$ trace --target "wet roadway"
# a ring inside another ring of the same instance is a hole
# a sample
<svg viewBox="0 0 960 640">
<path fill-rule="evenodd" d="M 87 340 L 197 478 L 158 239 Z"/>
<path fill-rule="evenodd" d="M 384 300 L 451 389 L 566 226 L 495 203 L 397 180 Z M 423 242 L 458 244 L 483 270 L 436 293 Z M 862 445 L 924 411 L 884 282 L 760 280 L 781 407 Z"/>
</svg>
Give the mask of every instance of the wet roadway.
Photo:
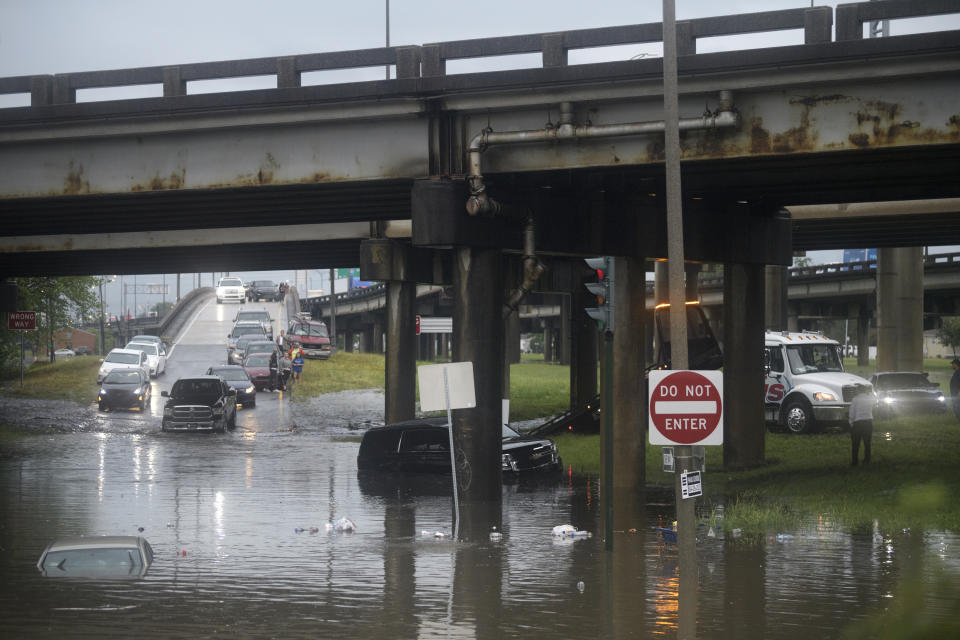
<svg viewBox="0 0 960 640">
<path fill-rule="evenodd" d="M 452 530 L 451 493 L 445 478 L 407 479 L 358 476 L 355 459 L 362 429 L 382 419 L 383 395 L 375 391 L 347 392 L 293 404 L 285 393 L 259 393 L 256 408 L 239 410 L 237 429 L 225 434 L 160 433 L 161 391 L 180 376 L 199 373 L 226 359 L 225 341 L 237 305 L 206 305 L 174 346 L 166 374 L 155 380 L 150 411 L 98 414 L 94 408 L 61 403 L 0 401 L 0 420 L 41 425 L 39 435 L 5 441 L 0 450 L 0 636 L 7 638 L 390 638 L 675 638 L 678 633 L 678 577 L 675 551 L 659 542 L 652 527 L 672 520 L 672 495 L 640 495 L 633 531 L 617 532 L 613 553 L 607 553 L 599 536 L 574 542 L 553 539 L 552 526 L 565 523 L 597 532 L 600 504 L 595 478 L 571 473 L 504 483 L 502 540 L 456 543 L 435 534 Z M 834 638 L 850 623 L 876 615 L 913 579 L 929 584 L 943 575 L 960 576 L 957 535 L 942 532 L 894 531 L 842 532 L 822 518 L 792 533 L 756 543 L 700 535 L 696 606 L 684 608 L 695 616 L 697 638 Z M 133 580 L 62 580 L 41 577 L 35 564 L 47 542 L 68 535 L 136 535 L 141 528 L 157 555 L 145 578 Z M 930 590 L 923 603 L 933 615 L 949 615 L 950 600 Z M 326 533 L 324 525 L 345 516 L 358 525 L 353 534 Z M 285 326 L 279 305 L 267 304 L 279 324 Z"/>
</svg>

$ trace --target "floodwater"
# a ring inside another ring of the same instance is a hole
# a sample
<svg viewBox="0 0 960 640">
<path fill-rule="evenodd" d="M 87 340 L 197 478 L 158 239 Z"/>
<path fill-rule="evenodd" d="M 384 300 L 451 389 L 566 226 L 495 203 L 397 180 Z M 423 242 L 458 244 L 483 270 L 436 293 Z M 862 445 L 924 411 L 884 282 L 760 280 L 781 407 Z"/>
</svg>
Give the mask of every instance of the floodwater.
<svg viewBox="0 0 960 640">
<path fill-rule="evenodd" d="M 4 442 L 0 451 L 0 637 L 87 638 L 385 638 L 677 638 L 682 616 L 694 621 L 696 638 L 837 638 L 852 623 L 869 620 L 910 598 L 917 616 L 943 620 L 954 614 L 956 593 L 936 591 L 942 577 L 958 582 L 960 540 L 954 533 L 914 531 L 843 532 L 826 520 L 810 521 L 800 530 L 753 540 L 699 534 L 695 599 L 681 602 L 676 551 L 658 540 L 653 527 L 672 521 L 672 492 L 640 495 L 634 523 L 615 535 L 613 552 L 606 552 L 601 537 L 563 542 L 550 536 L 554 525 L 567 524 L 598 533 L 602 504 L 595 478 L 569 473 L 504 483 L 501 540 L 452 541 L 453 513 L 449 477 L 399 479 L 358 476 L 355 459 L 361 432 L 382 415 L 382 396 L 374 392 L 341 393 L 296 406 L 283 394 L 262 394 L 255 409 L 241 411 L 237 429 L 222 435 L 160 433 L 159 392 L 149 412 L 99 415 L 93 410 L 54 404 L 45 418 L 43 403 L 0 403 L 0 420 L 44 423 L 35 435 Z M 132 580 L 44 579 L 34 565 L 49 540 L 68 535 L 135 535 L 141 530 L 157 555 L 145 577 Z M 222 348 L 181 343 L 171 361 L 174 368 L 154 385 L 160 389 L 224 353 Z M 328 533 L 324 525 L 345 516 L 357 524 L 354 533 Z"/>
</svg>

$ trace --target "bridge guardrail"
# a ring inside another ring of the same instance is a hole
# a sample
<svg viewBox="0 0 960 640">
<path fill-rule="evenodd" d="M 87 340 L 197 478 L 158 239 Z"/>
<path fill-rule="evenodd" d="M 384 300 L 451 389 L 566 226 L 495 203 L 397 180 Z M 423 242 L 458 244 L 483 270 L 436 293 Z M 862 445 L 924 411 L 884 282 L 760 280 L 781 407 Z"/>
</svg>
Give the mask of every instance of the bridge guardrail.
<svg viewBox="0 0 960 640">
<path fill-rule="evenodd" d="M 302 74 L 306 72 L 396 65 L 398 80 L 446 75 L 445 61 L 451 60 L 531 53 L 541 53 L 543 67 L 567 66 L 568 51 L 618 45 L 662 42 L 662 23 L 641 24 L 433 43 L 346 51 L 162 66 L 0 78 L 0 94 L 31 94 L 31 107 L 76 103 L 76 90 L 162 84 L 164 97 L 186 96 L 188 82 L 256 76 L 276 76 L 277 90 L 301 87 Z M 804 29 L 804 43 L 811 44 L 831 42 L 835 11 L 825 6 L 691 19 L 677 22 L 677 45 L 679 55 L 695 55 L 697 39 L 702 38 L 799 29 Z M 956 0 L 879 0 L 840 5 L 836 9 L 837 41 L 861 39 L 863 22 L 960 13 Z"/>
</svg>

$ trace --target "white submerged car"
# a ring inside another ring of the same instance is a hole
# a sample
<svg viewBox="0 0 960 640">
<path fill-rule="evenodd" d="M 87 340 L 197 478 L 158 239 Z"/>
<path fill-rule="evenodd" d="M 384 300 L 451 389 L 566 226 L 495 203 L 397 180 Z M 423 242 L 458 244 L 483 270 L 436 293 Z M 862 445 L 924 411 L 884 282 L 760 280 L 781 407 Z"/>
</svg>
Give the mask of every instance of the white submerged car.
<svg viewBox="0 0 960 640">
<path fill-rule="evenodd" d="M 217 304 L 221 304 L 226 301 L 233 301 L 245 303 L 246 299 L 246 291 L 242 279 L 234 277 L 222 277 L 218 283 L 216 289 Z"/>
</svg>

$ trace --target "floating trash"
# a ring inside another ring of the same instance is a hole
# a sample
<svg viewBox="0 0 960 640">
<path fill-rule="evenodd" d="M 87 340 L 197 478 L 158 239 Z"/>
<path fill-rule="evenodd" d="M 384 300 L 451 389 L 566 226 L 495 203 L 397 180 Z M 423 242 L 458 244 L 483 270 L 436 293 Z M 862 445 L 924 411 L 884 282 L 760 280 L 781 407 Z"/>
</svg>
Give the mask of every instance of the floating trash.
<svg viewBox="0 0 960 640">
<path fill-rule="evenodd" d="M 558 525 L 553 528 L 552 534 L 555 538 L 570 539 L 587 539 L 592 537 L 592 533 L 586 531 L 582 531 L 577 529 L 571 525 L 567 524 L 565 525 Z"/>
<path fill-rule="evenodd" d="M 579 593 L 584 593 L 585 589 L 585 584 L 583 581 L 579 581 L 576 586 Z"/>
<path fill-rule="evenodd" d="M 496 527 L 492 527 L 489 537 L 490 541 L 497 542 L 501 541 L 503 537 L 502 533 L 498 531 Z"/>
<path fill-rule="evenodd" d="M 341 518 L 331 523 L 326 523 L 325 527 L 328 532 L 332 531 L 340 533 L 353 533 L 356 529 L 356 524 L 348 518 Z"/>
</svg>

